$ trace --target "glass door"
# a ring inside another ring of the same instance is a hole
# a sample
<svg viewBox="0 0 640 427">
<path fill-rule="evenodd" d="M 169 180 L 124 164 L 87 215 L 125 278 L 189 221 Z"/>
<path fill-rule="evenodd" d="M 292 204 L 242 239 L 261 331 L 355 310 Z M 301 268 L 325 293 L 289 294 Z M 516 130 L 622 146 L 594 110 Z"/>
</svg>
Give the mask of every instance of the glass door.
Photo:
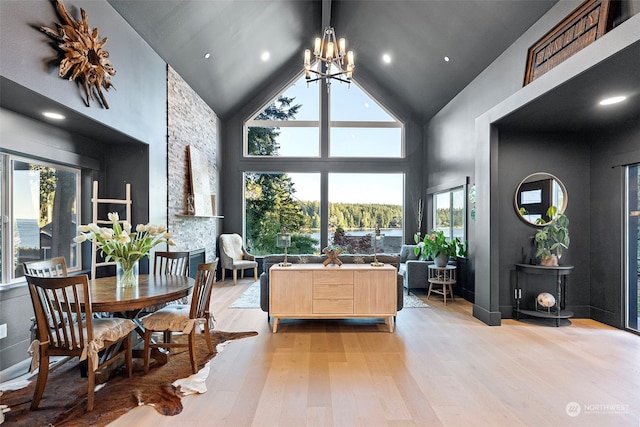
<svg viewBox="0 0 640 427">
<path fill-rule="evenodd" d="M 627 317 L 626 324 L 627 328 L 640 332 L 639 326 L 640 320 L 640 190 L 640 164 L 628 166 L 626 191 L 627 193 L 627 258 Z"/>
</svg>

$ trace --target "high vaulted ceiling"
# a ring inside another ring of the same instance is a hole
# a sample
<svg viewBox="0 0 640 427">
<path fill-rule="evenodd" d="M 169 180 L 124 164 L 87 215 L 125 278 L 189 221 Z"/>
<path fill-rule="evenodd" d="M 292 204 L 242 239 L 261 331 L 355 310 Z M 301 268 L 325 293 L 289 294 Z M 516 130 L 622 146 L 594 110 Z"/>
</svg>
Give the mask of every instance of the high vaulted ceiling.
<svg viewBox="0 0 640 427">
<path fill-rule="evenodd" d="M 201 0 L 197 1 L 109 0 L 112 5 L 164 60 L 180 74 L 186 81 L 223 120 L 234 114 L 262 90 L 275 82 L 288 82 L 301 72 L 304 49 L 311 48 L 315 37 L 321 35 L 324 26 L 333 26 L 338 36 L 347 38 L 348 49 L 354 50 L 356 61 L 355 81 L 374 82 L 380 91 L 401 100 L 406 112 L 420 122 L 426 122 L 445 105 L 538 19 L 555 4 L 558 0 L 458 0 L 334 1 Z M 386 65 L 381 59 L 383 53 L 388 53 L 393 61 Z M 271 53 L 268 62 L 260 59 L 264 51 Z M 445 56 L 452 58 L 448 63 L 443 60 Z"/>
</svg>

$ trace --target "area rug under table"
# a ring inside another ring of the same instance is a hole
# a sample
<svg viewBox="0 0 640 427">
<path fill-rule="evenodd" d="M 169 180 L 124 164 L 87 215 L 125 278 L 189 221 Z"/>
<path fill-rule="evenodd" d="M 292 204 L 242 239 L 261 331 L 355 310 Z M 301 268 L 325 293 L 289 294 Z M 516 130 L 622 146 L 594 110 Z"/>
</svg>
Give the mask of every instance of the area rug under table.
<svg viewBox="0 0 640 427">
<path fill-rule="evenodd" d="M 260 308 L 260 282 L 256 281 L 247 288 L 230 306 L 230 308 Z M 403 294 L 404 299 L 403 308 L 428 308 L 429 306 L 417 296 Z"/>
<path fill-rule="evenodd" d="M 172 352 L 166 365 L 152 366 L 148 374 L 144 374 L 141 363 L 135 360 L 133 377 L 127 378 L 124 366 L 113 372 L 100 389 L 96 388 L 94 410 L 86 413 L 87 378 L 81 378 L 77 358 L 72 359 L 49 374 L 48 380 L 39 408 L 35 411 L 29 410 L 35 386 L 35 376 L 29 386 L 19 390 L 4 392 L 1 398 L 2 404 L 10 406 L 11 411 L 5 414 L 6 421 L 2 426 L 104 426 L 136 407 L 142 405 L 151 405 L 162 415 L 176 415 L 182 411 L 181 399 L 184 394 L 181 389 L 172 385 L 177 380 L 192 376 L 188 350 L 184 348 L 175 348 Z M 232 332 L 210 331 L 216 353 L 210 355 L 203 337 L 197 336 L 197 355 L 199 374 L 207 370 L 209 361 L 222 349 L 221 345 L 229 341 L 257 335 L 257 332 Z M 179 341 L 185 337 L 180 336 L 173 340 Z M 100 380 L 97 375 L 96 384 Z"/>
</svg>

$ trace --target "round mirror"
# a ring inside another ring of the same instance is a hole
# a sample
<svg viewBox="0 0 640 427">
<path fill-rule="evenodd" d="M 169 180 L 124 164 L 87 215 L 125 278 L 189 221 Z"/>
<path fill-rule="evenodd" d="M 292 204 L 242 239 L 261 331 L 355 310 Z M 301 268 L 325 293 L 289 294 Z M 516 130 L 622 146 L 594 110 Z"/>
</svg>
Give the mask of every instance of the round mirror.
<svg viewBox="0 0 640 427">
<path fill-rule="evenodd" d="M 523 179 L 519 184 L 516 190 L 514 200 L 514 207 L 519 217 L 527 224 L 540 227 L 548 224 L 553 219 L 548 217 L 547 212 L 551 206 L 557 207 L 557 213 L 564 213 L 568 200 L 568 195 L 565 186 L 558 178 L 551 174 L 542 172 L 538 172 L 530 175 Z"/>
</svg>

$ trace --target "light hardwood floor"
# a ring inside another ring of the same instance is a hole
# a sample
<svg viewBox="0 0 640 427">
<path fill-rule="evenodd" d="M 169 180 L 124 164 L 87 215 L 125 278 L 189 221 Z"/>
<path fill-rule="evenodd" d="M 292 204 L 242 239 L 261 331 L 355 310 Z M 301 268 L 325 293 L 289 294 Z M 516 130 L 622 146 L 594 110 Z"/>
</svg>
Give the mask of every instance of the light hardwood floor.
<svg viewBox="0 0 640 427">
<path fill-rule="evenodd" d="M 282 321 L 277 334 L 271 334 L 264 312 L 258 309 L 231 309 L 227 308 L 252 281 L 246 279 L 233 286 L 230 280 L 215 285 L 212 306 L 217 320 L 216 329 L 231 331 L 256 330 L 260 335 L 232 342 L 212 361 L 207 393 L 184 398 L 184 411 L 176 417 L 163 417 L 149 407 L 137 408 L 114 422 L 111 426 L 411 426 L 640 426 L 640 336 L 612 328 L 591 320 L 573 319 L 570 326 L 557 328 L 507 320 L 499 327 L 489 327 L 471 316 L 471 304 L 459 299 L 444 306 L 441 299 L 430 298 L 430 308 L 409 308 L 398 313 L 395 333 L 385 332 L 382 321 Z"/>
</svg>

